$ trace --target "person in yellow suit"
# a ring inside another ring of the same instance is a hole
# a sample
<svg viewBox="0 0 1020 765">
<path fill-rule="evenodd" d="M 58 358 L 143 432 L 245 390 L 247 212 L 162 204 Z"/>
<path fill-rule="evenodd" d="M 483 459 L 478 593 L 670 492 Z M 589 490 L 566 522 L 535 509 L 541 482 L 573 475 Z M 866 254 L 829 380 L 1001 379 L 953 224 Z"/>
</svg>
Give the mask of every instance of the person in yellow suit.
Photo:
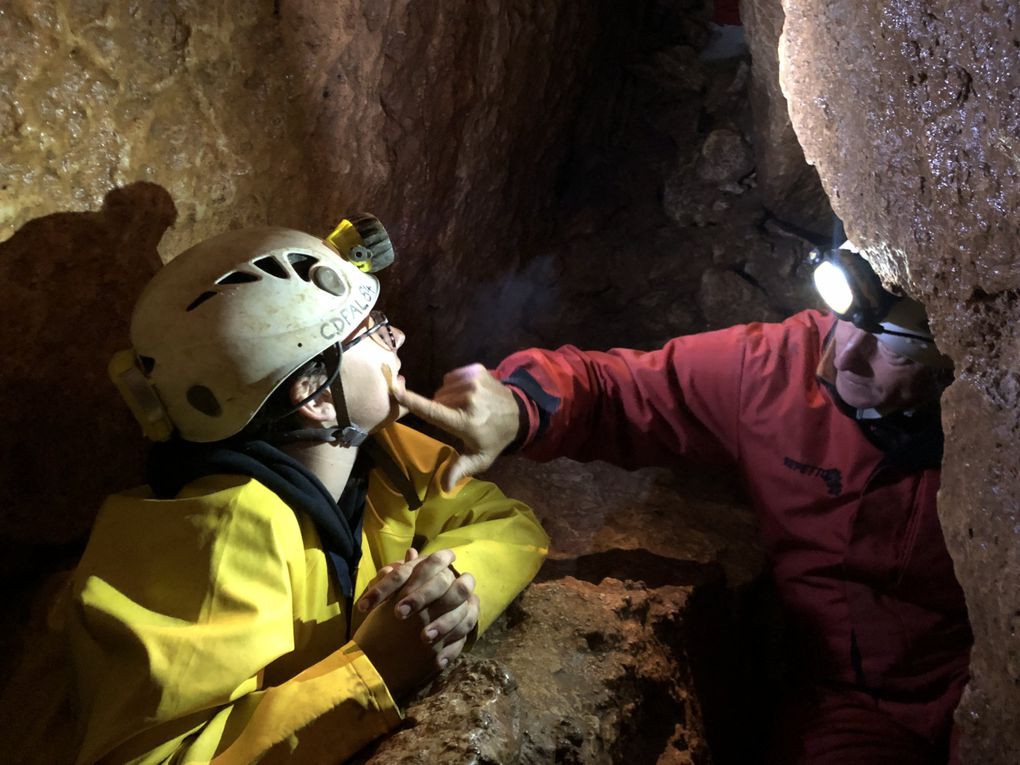
<svg viewBox="0 0 1020 765">
<path fill-rule="evenodd" d="M 155 445 L 149 462 L 148 485 L 109 497 L 102 508 L 67 595 L 63 616 L 73 655 L 79 762 L 178 763 L 341 762 L 403 719 L 397 701 L 441 670 L 497 616 L 537 573 L 549 540 L 530 509 L 484 481 L 463 480 L 446 492 L 439 481 L 457 455 L 451 448 L 395 422 L 402 413 L 390 391 L 401 383 L 398 352 L 405 335 L 374 309 L 380 288 L 373 272 L 392 261 L 392 248 L 381 224 L 370 216 L 351 216 L 326 240 L 278 227 L 222 233 L 184 252 L 158 272 L 139 299 L 131 323 L 132 350 L 115 356 L 110 373 Z"/>
</svg>

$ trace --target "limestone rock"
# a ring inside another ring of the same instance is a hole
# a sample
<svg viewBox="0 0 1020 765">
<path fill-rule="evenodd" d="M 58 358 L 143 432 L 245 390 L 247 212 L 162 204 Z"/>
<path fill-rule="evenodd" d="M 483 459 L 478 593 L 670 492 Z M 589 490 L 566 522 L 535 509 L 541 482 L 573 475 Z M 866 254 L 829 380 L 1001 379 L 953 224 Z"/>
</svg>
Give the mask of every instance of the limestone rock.
<svg viewBox="0 0 1020 765">
<path fill-rule="evenodd" d="M 754 160 L 750 149 L 739 134 L 734 131 L 725 129 L 717 129 L 708 135 L 702 147 L 697 170 L 699 177 L 704 181 L 721 185 L 740 181 L 754 169 Z"/>
<path fill-rule="evenodd" d="M 733 271 L 710 270 L 703 273 L 698 301 L 702 311 L 710 327 L 717 328 L 728 326 L 735 311 L 740 322 L 781 320 L 782 315 L 770 307 L 765 293 L 746 278 Z"/>
<path fill-rule="evenodd" d="M 726 587 L 745 588 L 758 576 L 762 563 L 751 516 L 740 495 L 703 470 L 675 476 L 668 471 L 647 469 L 632 474 L 602 463 L 581 464 L 563 459 L 539 465 L 522 459 L 505 459 L 485 476 L 536 507 L 553 539 L 551 555 L 537 580 L 454 669 L 408 706 L 406 727 L 362 756 L 376 765 L 401 762 L 602 763 L 621 762 L 708 763 L 707 741 L 723 762 L 753 757 L 767 719 L 757 707 L 773 689 L 762 676 L 760 662 L 749 662 L 750 642 L 760 648 L 765 637 L 759 634 L 742 644 Z"/>
<path fill-rule="evenodd" d="M 619 762 L 708 763 L 709 758 L 702 732 L 700 710 L 685 683 L 689 676 L 684 660 L 662 636 L 680 632 L 686 597 L 686 588 L 668 587 L 649 592 L 644 586 L 608 579 L 597 585 L 571 578 L 533 585 L 512 608 L 508 618 L 514 630 L 493 636 L 464 659 L 421 701 L 408 707 L 405 728 L 380 744 L 364 762 L 379 765 L 399 763 L 465 763 L 610 765 Z"/>
<path fill-rule="evenodd" d="M 115 3 L 17 0 L 6 5 L 0 22 L 5 42 L 0 58 L 0 100 L 8 117 L 0 122 L 0 178 L 0 240 L 8 238 L 27 221 L 53 212 L 97 210 L 109 190 L 143 180 L 166 188 L 178 209 L 181 227 L 164 242 L 163 256 L 169 257 L 194 240 L 241 221 L 294 220 L 307 199 L 301 179 L 302 152 L 290 132 L 301 118 L 288 104 L 287 58 L 270 5 L 237 4 L 231 10 L 178 3 L 127 5 Z"/>
<path fill-rule="evenodd" d="M 650 584 L 703 582 L 712 577 L 708 570 L 719 563 L 729 585 L 739 588 L 757 577 L 763 566 L 754 520 L 740 491 L 725 481 L 725 475 L 700 468 L 678 474 L 654 467 L 630 472 L 603 462 L 579 463 L 565 458 L 537 464 L 522 458 L 506 458 L 496 463 L 483 477 L 536 508 L 553 542 L 543 577 L 551 577 L 550 571 L 595 581 L 606 575 L 621 579 L 639 579 Z"/>
<path fill-rule="evenodd" d="M 777 217 L 806 229 L 825 234 L 831 227 L 831 210 L 814 168 L 808 165 L 789 118 L 786 99 L 781 90 L 779 78 L 778 43 L 785 15 L 780 0 L 741 0 L 740 14 L 751 53 L 752 66 L 748 94 L 753 115 L 752 130 L 756 169 L 763 204 Z"/>
<path fill-rule="evenodd" d="M 1020 238 L 1020 187 L 1017 183 L 1020 134 L 1016 105 L 1020 88 L 1014 3 L 942 2 L 926 5 L 839 1 L 783 0 L 786 19 L 780 51 L 781 76 L 795 130 L 852 239 L 863 244 L 885 279 L 900 285 L 927 305 L 939 347 L 955 360 L 958 380 L 945 395 L 943 415 L 947 437 L 939 505 L 940 517 L 967 599 L 976 639 L 971 662 L 972 680 L 956 717 L 964 732 L 962 751 L 964 762 L 996 764 L 1020 761 L 1020 688 L 1016 673 L 1020 634 L 1014 627 L 1020 608 L 1020 475 L 1018 369 L 1015 326 L 1020 318 L 1020 269 L 1016 268 Z"/>
<path fill-rule="evenodd" d="M 354 761 L 371 765 L 396 765 L 400 763 L 428 765 L 461 765 L 465 763 L 520 763 L 521 739 L 521 702 L 516 679 L 505 665 L 495 660 L 466 656 L 421 695 L 422 699 L 407 708 L 404 724 L 368 754 L 357 757 Z"/>
<path fill-rule="evenodd" d="M 140 478 L 142 453 L 138 449 L 140 430 L 106 376 L 106 367 L 113 353 L 128 346 L 127 330 L 130 313 L 138 293 L 161 264 L 155 247 L 176 216 L 173 204 L 166 192 L 155 184 L 139 183 L 108 193 L 101 211 L 90 213 L 60 213 L 36 219 L 0 246 L 0 300 L 4 317 L 0 330 L 5 359 L 0 381 L 0 397 L 4 402 L 2 420 L 5 433 L 0 461 L 6 479 L 0 489 L 4 565 L 17 569 L 19 557 L 27 565 L 35 543 L 65 544 L 86 532 L 102 496 Z"/>
</svg>

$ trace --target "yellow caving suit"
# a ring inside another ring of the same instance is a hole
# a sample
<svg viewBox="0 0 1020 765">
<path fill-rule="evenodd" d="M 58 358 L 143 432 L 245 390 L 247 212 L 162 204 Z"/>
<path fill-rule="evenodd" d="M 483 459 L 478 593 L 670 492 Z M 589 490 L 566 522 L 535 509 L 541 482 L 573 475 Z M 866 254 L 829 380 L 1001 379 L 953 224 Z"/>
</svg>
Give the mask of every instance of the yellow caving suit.
<svg viewBox="0 0 1020 765">
<path fill-rule="evenodd" d="M 361 612 L 348 613 L 332 581 L 330 565 L 310 518 L 296 513 L 254 478 L 212 476 L 189 483 L 174 500 L 154 500 L 147 487 L 109 497 L 99 515 L 89 545 L 73 578 L 67 621 L 78 689 L 79 762 L 251 763 L 281 761 L 340 762 L 399 723 L 402 715 L 372 663 L 351 639 Z M 403 426 L 393 424 L 376 436 L 418 488 L 425 504 L 416 512 L 377 469 L 370 472 L 355 600 L 383 565 L 402 559 L 413 538 L 424 538 L 423 555 L 444 547 L 455 550 L 457 570 L 474 575 L 481 608 L 478 630 L 482 632 L 535 575 L 545 555 L 548 538 L 529 508 L 503 495 L 492 483 L 464 480 L 450 494 L 440 490 L 439 477 L 456 454 L 452 449 Z"/>
</svg>

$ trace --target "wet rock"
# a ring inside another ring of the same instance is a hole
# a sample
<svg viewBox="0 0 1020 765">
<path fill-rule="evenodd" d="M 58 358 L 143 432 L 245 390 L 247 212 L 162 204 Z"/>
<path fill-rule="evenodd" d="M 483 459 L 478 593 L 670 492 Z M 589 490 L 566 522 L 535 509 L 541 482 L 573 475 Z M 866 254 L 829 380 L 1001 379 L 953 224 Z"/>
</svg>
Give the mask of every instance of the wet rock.
<svg viewBox="0 0 1020 765">
<path fill-rule="evenodd" d="M 704 181 L 721 185 L 740 181 L 754 169 L 754 161 L 750 148 L 736 131 L 724 129 L 718 129 L 709 134 L 702 146 L 697 169 L 698 176 Z"/>
<path fill-rule="evenodd" d="M 698 704 L 690 691 L 686 658 L 661 636 L 680 635 L 688 590 L 677 586 L 649 591 L 643 585 L 606 579 L 598 585 L 570 578 L 533 585 L 510 610 L 507 624 L 502 625 L 430 690 L 424 699 L 408 706 L 405 727 L 378 746 L 363 762 L 378 765 L 397 763 L 464 763 L 609 765 L 621 761 L 695 763 L 709 763 Z"/>
<path fill-rule="evenodd" d="M 521 739 L 521 702 L 516 679 L 503 663 L 496 660 L 466 656 L 421 694 L 423 698 L 407 707 L 405 721 L 399 730 L 387 738 L 369 754 L 363 754 L 354 760 L 365 765 L 429 764 L 444 765 L 520 763 Z"/>
<path fill-rule="evenodd" d="M 1015 671 L 1020 635 L 1013 627 L 1020 606 L 1020 504 L 1020 404 L 1015 326 L 1020 318 L 1020 271 L 1017 267 L 1020 220 L 1017 101 L 1020 91 L 1015 4 L 966 2 L 926 6 L 844 1 L 784 0 L 786 19 L 780 51 L 781 72 L 794 129 L 852 238 L 868 248 L 868 255 L 886 280 L 898 284 L 927 305 L 939 347 L 955 360 L 957 380 L 944 396 L 943 418 L 947 437 L 939 502 L 940 519 L 967 601 L 976 641 L 971 660 L 972 678 L 956 717 L 963 730 L 962 756 L 966 763 L 1013 763 L 1020 760 L 1020 688 Z"/>
<path fill-rule="evenodd" d="M 767 296 L 761 288 L 752 283 L 748 277 L 730 270 L 709 270 L 702 275 L 701 286 L 698 298 L 699 305 L 710 328 L 720 328 L 732 325 L 735 314 L 738 322 L 765 321 L 780 321 L 784 316 L 770 306 Z"/>
<path fill-rule="evenodd" d="M 521 763 L 614 763 L 631 757 L 635 761 L 652 761 L 671 751 L 684 752 L 692 763 L 708 762 L 700 711 L 690 691 L 686 658 L 658 636 L 678 633 L 685 607 L 686 589 L 677 586 L 649 592 L 642 586 L 606 579 L 597 585 L 569 578 L 533 586 L 520 603 L 520 613 L 511 613 L 511 619 L 525 619 L 500 644 L 497 653 L 519 679 L 523 710 Z"/>
<path fill-rule="evenodd" d="M 784 15 L 781 0 L 742 0 L 740 7 L 741 18 L 751 53 L 751 73 L 748 94 L 753 117 L 751 129 L 755 160 L 763 203 L 773 215 L 809 230 L 824 233 L 831 228 L 831 210 L 814 168 L 807 163 L 790 120 L 785 97 L 781 90 L 779 78 L 778 41 L 783 28 Z"/>
<path fill-rule="evenodd" d="M 565 458 L 537 464 L 519 457 L 500 460 L 484 477 L 498 483 L 506 492 L 536 507 L 553 542 L 543 577 L 555 576 L 550 571 L 598 582 L 603 576 L 641 580 L 654 587 L 660 584 L 690 584 L 710 576 L 707 569 L 718 563 L 731 586 L 744 586 L 760 573 L 763 565 L 753 517 L 740 490 L 726 481 L 725 473 L 698 468 L 678 474 L 653 467 L 629 472 L 603 462 L 579 463 Z"/>
</svg>

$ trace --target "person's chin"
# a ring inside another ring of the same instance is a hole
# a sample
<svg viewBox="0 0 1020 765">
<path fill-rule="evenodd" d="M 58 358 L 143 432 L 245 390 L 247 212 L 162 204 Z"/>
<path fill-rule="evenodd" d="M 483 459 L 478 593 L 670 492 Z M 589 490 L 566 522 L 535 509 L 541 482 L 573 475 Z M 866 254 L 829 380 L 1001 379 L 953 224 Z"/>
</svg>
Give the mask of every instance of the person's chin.
<svg viewBox="0 0 1020 765">
<path fill-rule="evenodd" d="M 841 399 L 848 405 L 856 409 L 868 409 L 875 406 L 875 397 L 872 391 L 867 387 L 842 378 L 837 378 L 836 385 L 836 389 Z"/>
</svg>

